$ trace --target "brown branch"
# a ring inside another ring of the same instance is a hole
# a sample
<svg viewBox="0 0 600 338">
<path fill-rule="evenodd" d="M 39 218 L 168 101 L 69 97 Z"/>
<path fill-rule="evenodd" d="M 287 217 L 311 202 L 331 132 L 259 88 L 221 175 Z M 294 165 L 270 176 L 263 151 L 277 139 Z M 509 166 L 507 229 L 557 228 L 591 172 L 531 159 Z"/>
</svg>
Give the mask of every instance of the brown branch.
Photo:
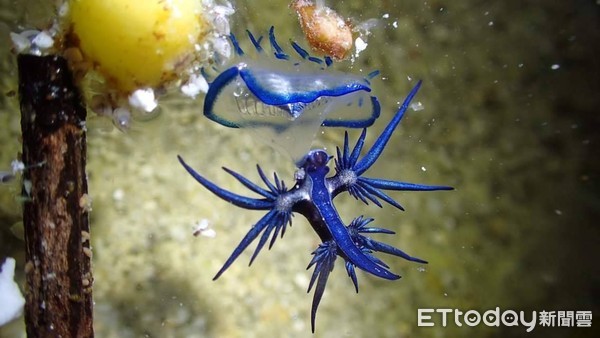
<svg viewBox="0 0 600 338">
<path fill-rule="evenodd" d="M 18 55 L 19 87 L 23 149 L 22 160 L 25 165 L 23 195 L 25 199 L 23 211 L 26 247 L 26 294 L 25 317 L 28 337 L 93 337 L 92 319 L 91 268 L 91 256 L 89 236 L 87 181 L 85 172 L 86 154 L 85 117 L 86 113 L 79 91 L 74 85 L 71 73 L 64 58 L 55 56 Z"/>
</svg>

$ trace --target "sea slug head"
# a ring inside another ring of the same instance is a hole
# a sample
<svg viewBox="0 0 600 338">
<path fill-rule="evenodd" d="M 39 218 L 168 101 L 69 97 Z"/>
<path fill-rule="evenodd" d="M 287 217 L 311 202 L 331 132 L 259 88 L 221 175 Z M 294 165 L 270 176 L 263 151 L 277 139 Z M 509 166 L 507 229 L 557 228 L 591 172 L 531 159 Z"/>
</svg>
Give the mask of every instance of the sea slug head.
<svg viewBox="0 0 600 338">
<path fill-rule="evenodd" d="M 312 150 L 299 162 L 298 167 L 304 169 L 305 172 L 309 174 L 318 171 L 324 171 L 326 174 L 329 170 L 327 164 L 331 158 L 325 151 L 320 149 L 315 149 L 317 150 Z"/>
</svg>

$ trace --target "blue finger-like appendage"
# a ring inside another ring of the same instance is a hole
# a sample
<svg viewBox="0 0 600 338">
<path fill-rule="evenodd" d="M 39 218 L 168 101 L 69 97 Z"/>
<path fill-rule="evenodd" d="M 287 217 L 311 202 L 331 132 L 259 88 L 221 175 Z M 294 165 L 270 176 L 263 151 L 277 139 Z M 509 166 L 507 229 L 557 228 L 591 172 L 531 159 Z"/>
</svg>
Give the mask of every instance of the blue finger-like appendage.
<svg viewBox="0 0 600 338">
<path fill-rule="evenodd" d="M 356 165 L 353 169 L 356 173 L 357 177 L 361 175 L 372 166 L 381 154 L 390 138 L 403 117 L 412 99 L 418 91 L 422 83 L 420 80 L 408 95 L 399 109 L 368 152 Z"/>
<path fill-rule="evenodd" d="M 280 231 L 283 233 L 282 229 L 284 229 L 288 223 L 291 224 L 291 212 L 283 212 L 277 211 L 274 217 L 272 217 L 261 238 L 251 258 L 249 265 L 251 265 L 258 254 L 265 244 L 269 237 L 272 237 L 268 248 L 271 249 Z"/>
<path fill-rule="evenodd" d="M 231 170 L 227 168 L 223 167 L 223 171 L 224 170 L 235 178 L 241 183 L 249 189 L 259 194 L 268 199 L 273 200 L 276 198 L 276 195 L 262 188 L 246 178 L 240 174 Z"/>
<path fill-rule="evenodd" d="M 249 30 L 246 30 L 248 36 L 251 42 L 254 46 L 257 52 L 261 53 L 263 50 L 262 46 L 260 45 L 263 37 L 261 35 L 257 40 L 254 36 Z"/>
<path fill-rule="evenodd" d="M 374 275 L 384 279 L 393 280 L 399 279 L 401 277 L 395 274 L 394 274 L 377 264 L 360 250 L 356 245 L 349 234 L 346 226 L 341 223 L 341 221 L 335 221 L 331 220 L 326 223 L 337 245 L 339 250 L 343 252 L 347 259 L 359 268 Z"/>
<path fill-rule="evenodd" d="M 286 60 L 289 59 L 289 55 L 287 55 L 279 45 L 276 40 L 274 33 L 274 28 L 272 25 L 269 30 L 269 40 L 271 45 L 274 50 L 274 56 L 278 59 Z"/>
<path fill-rule="evenodd" d="M 237 39 L 233 33 L 232 32 L 229 36 L 230 40 L 231 41 L 234 48 L 234 52 L 239 56 L 245 55 L 244 54 L 244 52 L 240 46 L 237 40 Z"/>
<path fill-rule="evenodd" d="M 362 187 L 363 188 L 368 192 L 367 197 L 371 199 L 375 199 L 375 196 L 381 199 L 395 207 L 403 211 L 404 211 L 404 208 L 397 202 L 389 196 L 383 192 L 373 187 L 367 183 L 361 181 L 361 177 L 359 177 L 357 181 L 357 185 Z M 380 203 L 375 203 L 380 207 L 382 207 Z M 375 195 L 372 197 L 370 196 Z"/>
<path fill-rule="evenodd" d="M 271 220 L 275 217 L 277 213 L 275 210 L 271 210 L 264 216 L 258 221 L 244 237 L 227 260 L 223 266 L 218 272 L 213 279 L 214 280 L 218 279 L 220 276 L 239 256 L 248 246 L 269 224 Z"/>
<path fill-rule="evenodd" d="M 319 245 L 319 246 L 313 253 L 314 257 L 308 265 L 307 269 L 316 264 L 315 268 L 312 275 L 307 292 L 309 293 L 315 281 L 317 281 L 311 309 L 311 327 L 313 334 L 315 330 L 315 325 L 316 313 L 324 292 L 329 274 L 333 269 L 337 254 L 336 243 L 332 241 L 328 241 Z"/>
<path fill-rule="evenodd" d="M 210 191 L 222 199 L 239 207 L 251 210 L 268 210 L 274 208 L 274 202 L 264 199 L 256 199 L 243 196 L 236 194 L 221 188 L 216 185 L 202 176 L 184 162 L 184 161 L 178 154 L 178 160 L 193 178 Z"/>
<path fill-rule="evenodd" d="M 372 227 L 367 226 L 375 219 L 371 218 L 364 218 L 363 216 L 359 216 L 352 221 L 348 226 L 349 234 L 355 242 L 365 250 L 370 251 L 368 250 L 386 253 L 400 257 L 410 261 L 427 264 L 427 262 L 419 258 L 410 256 L 401 250 L 385 243 L 379 242 L 361 234 L 364 233 L 375 233 L 394 234 L 394 232 L 387 229 Z"/>
<path fill-rule="evenodd" d="M 407 191 L 425 191 L 448 190 L 453 190 L 453 187 L 436 185 L 431 185 L 417 184 L 390 180 L 371 178 L 361 177 L 357 179 L 368 184 L 372 187 L 386 190 Z"/>
<path fill-rule="evenodd" d="M 356 294 L 359 290 L 358 287 L 358 282 L 354 267 L 354 266 L 351 262 L 347 261 L 345 263 L 346 270 L 348 275 L 351 279 L 355 287 Z"/>
<path fill-rule="evenodd" d="M 370 249 L 374 251 L 381 252 L 400 257 L 405 259 L 409 261 L 427 264 L 428 262 L 419 258 L 415 257 L 409 255 L 403 251 L 390 245 L 380 242 L 368 238 L 365 242 L 365 246 Z"/>
</svg>

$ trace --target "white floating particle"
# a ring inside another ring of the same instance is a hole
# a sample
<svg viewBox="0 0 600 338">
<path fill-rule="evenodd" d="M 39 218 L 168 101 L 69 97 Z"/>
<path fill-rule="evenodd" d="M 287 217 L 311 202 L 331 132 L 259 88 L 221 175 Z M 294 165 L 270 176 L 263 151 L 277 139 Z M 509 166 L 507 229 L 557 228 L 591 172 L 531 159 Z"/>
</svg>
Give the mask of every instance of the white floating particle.
<svg viewBox="0 0 600 338">
<path fill-rule="evenodd" d="M 414 111 L 420 111 L 424 109 L 424 105 L 419 101 L 410 104 L 410 108 Z"/>
<path fill-rule="evenodd" d="M 136 90 L 130 95 L 128 99 L 131 106 L 135 108 L 140 109 L 147 112 L 152 112 L 157 106 L 157 101 L 156 101 L 153 89 L 149 88 L 144 88 Z"/>
<path fill-rule="evenodd" d="M 116 189 L 115 191 L 114 189 L 112 196 L 113 200 L 117 202 L 121 202 L 124 198 L 125 196 L 125 192 L 121 189 Z"/>
<path fill-rule="evenodd" d="M 426 167 L 422 166 L 421 169 L 423 172 L 427 171 Z"/>
<path fill-rule="evenodd" d="M 394 28 L 398 28 L 398 23 L 399 22 L 395 21 L 392 23 L 392 25 Z"/>
<path fill-rule="evenodd" d="M 18 160 L 15 160 L 11 161 L 11 167 L 13 174 L 19 173 L 24 171 L 25 169 L 25 164 L 22 162 Z"/>
<path fill-rule="evenodd" d="M 54 40 L 50 34 L 46 31 L 42 31 L 34 37 L 32 41 L 32 44 L 40 48 L 41 49 L 47 49 L 51 48 L 54 44 Z"/>
<path fill-rule="evenodd" d="M 0 269 L 0 304 L 3 304 L 0 308 L 0 326 L 1 326 L 17 318 L 21 315 L 25 301 L 18 286 L 14 281 L 15 259 L 8 257 Z"/>
<path fill-rule="evenodd" d="M 560 65 L 558 64 L 553 64 L 551 67 L 552 70 L 558 70 L 560 67 Z"/>
<path fill-rule="evenodd" d="M 386 19 L 389 18 L 389 14 L 387 13 L 386 13 L 382 15 L 382 18 Z"/>
<path fill-rule="evenodd" d="M 215 238 L 216 236 L 216 231 L 213 229 L 207 229 L 200 232 L 201 237 L 202 236 L 210 238 Z"/>
<path fill-rule="evenodd" d="M 355 57 L 358 57 L 360 53 L 366 49 L 368 45 L 366 42 L 359 37 L 357 37 L 355 41 Z"/>
<path fill-rule="evenodd" d="M 206 80 L 203 76 L 194 74 L 191 75 L 189 81 L 185 85 L 181 86 L 181 90 L 183 94 L 191 98 L 195 98 L 199 93 L 207 93 L 209 86 Z"/>
<path fill-rule="evenodd" d="M 216 231 L 210 228 L 209 227 L 209 222 L 207 219 L 203 219 L 201 220 L 195 224 L 193 234 L 195 236 L 202 236 L 206 237 L 213 238 L 216 236 Z"/>
<path fill-rule="evenodd" d="M 21 53 L 26 50 L 30 48 L 31 44 L 30 40 L 26 37 L 21 34 L 10 32 L 10 37 L 14 48 L 16 53 Z"/>
</svg>

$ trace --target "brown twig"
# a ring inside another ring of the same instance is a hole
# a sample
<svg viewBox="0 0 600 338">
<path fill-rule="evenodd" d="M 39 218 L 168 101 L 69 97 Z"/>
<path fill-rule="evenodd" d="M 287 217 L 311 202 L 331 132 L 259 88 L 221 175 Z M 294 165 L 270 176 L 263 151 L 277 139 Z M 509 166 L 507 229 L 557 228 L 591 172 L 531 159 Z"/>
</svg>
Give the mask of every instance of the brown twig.
<svg viewBox="0 0 600 338">
<path fill-rule="evenodd" d="M 66 61 L 59 56 L 48 56 L 18 55 L 19 87 L 23 149 L 22 160 L 26 167 L 23 177 L 24 182 L 23 195 L 25 199 L 23 210 L 26 247 L 26 294 L 25 317 L 28 337 L 93 337 L 92 319 L 91 268 L 91 256 L 89 236 L 87 181 L 85 172 L 86 156 L 86 144 L 85 125 L 86 113 L 79 91 L 75 86 Z"/>
</svg>

